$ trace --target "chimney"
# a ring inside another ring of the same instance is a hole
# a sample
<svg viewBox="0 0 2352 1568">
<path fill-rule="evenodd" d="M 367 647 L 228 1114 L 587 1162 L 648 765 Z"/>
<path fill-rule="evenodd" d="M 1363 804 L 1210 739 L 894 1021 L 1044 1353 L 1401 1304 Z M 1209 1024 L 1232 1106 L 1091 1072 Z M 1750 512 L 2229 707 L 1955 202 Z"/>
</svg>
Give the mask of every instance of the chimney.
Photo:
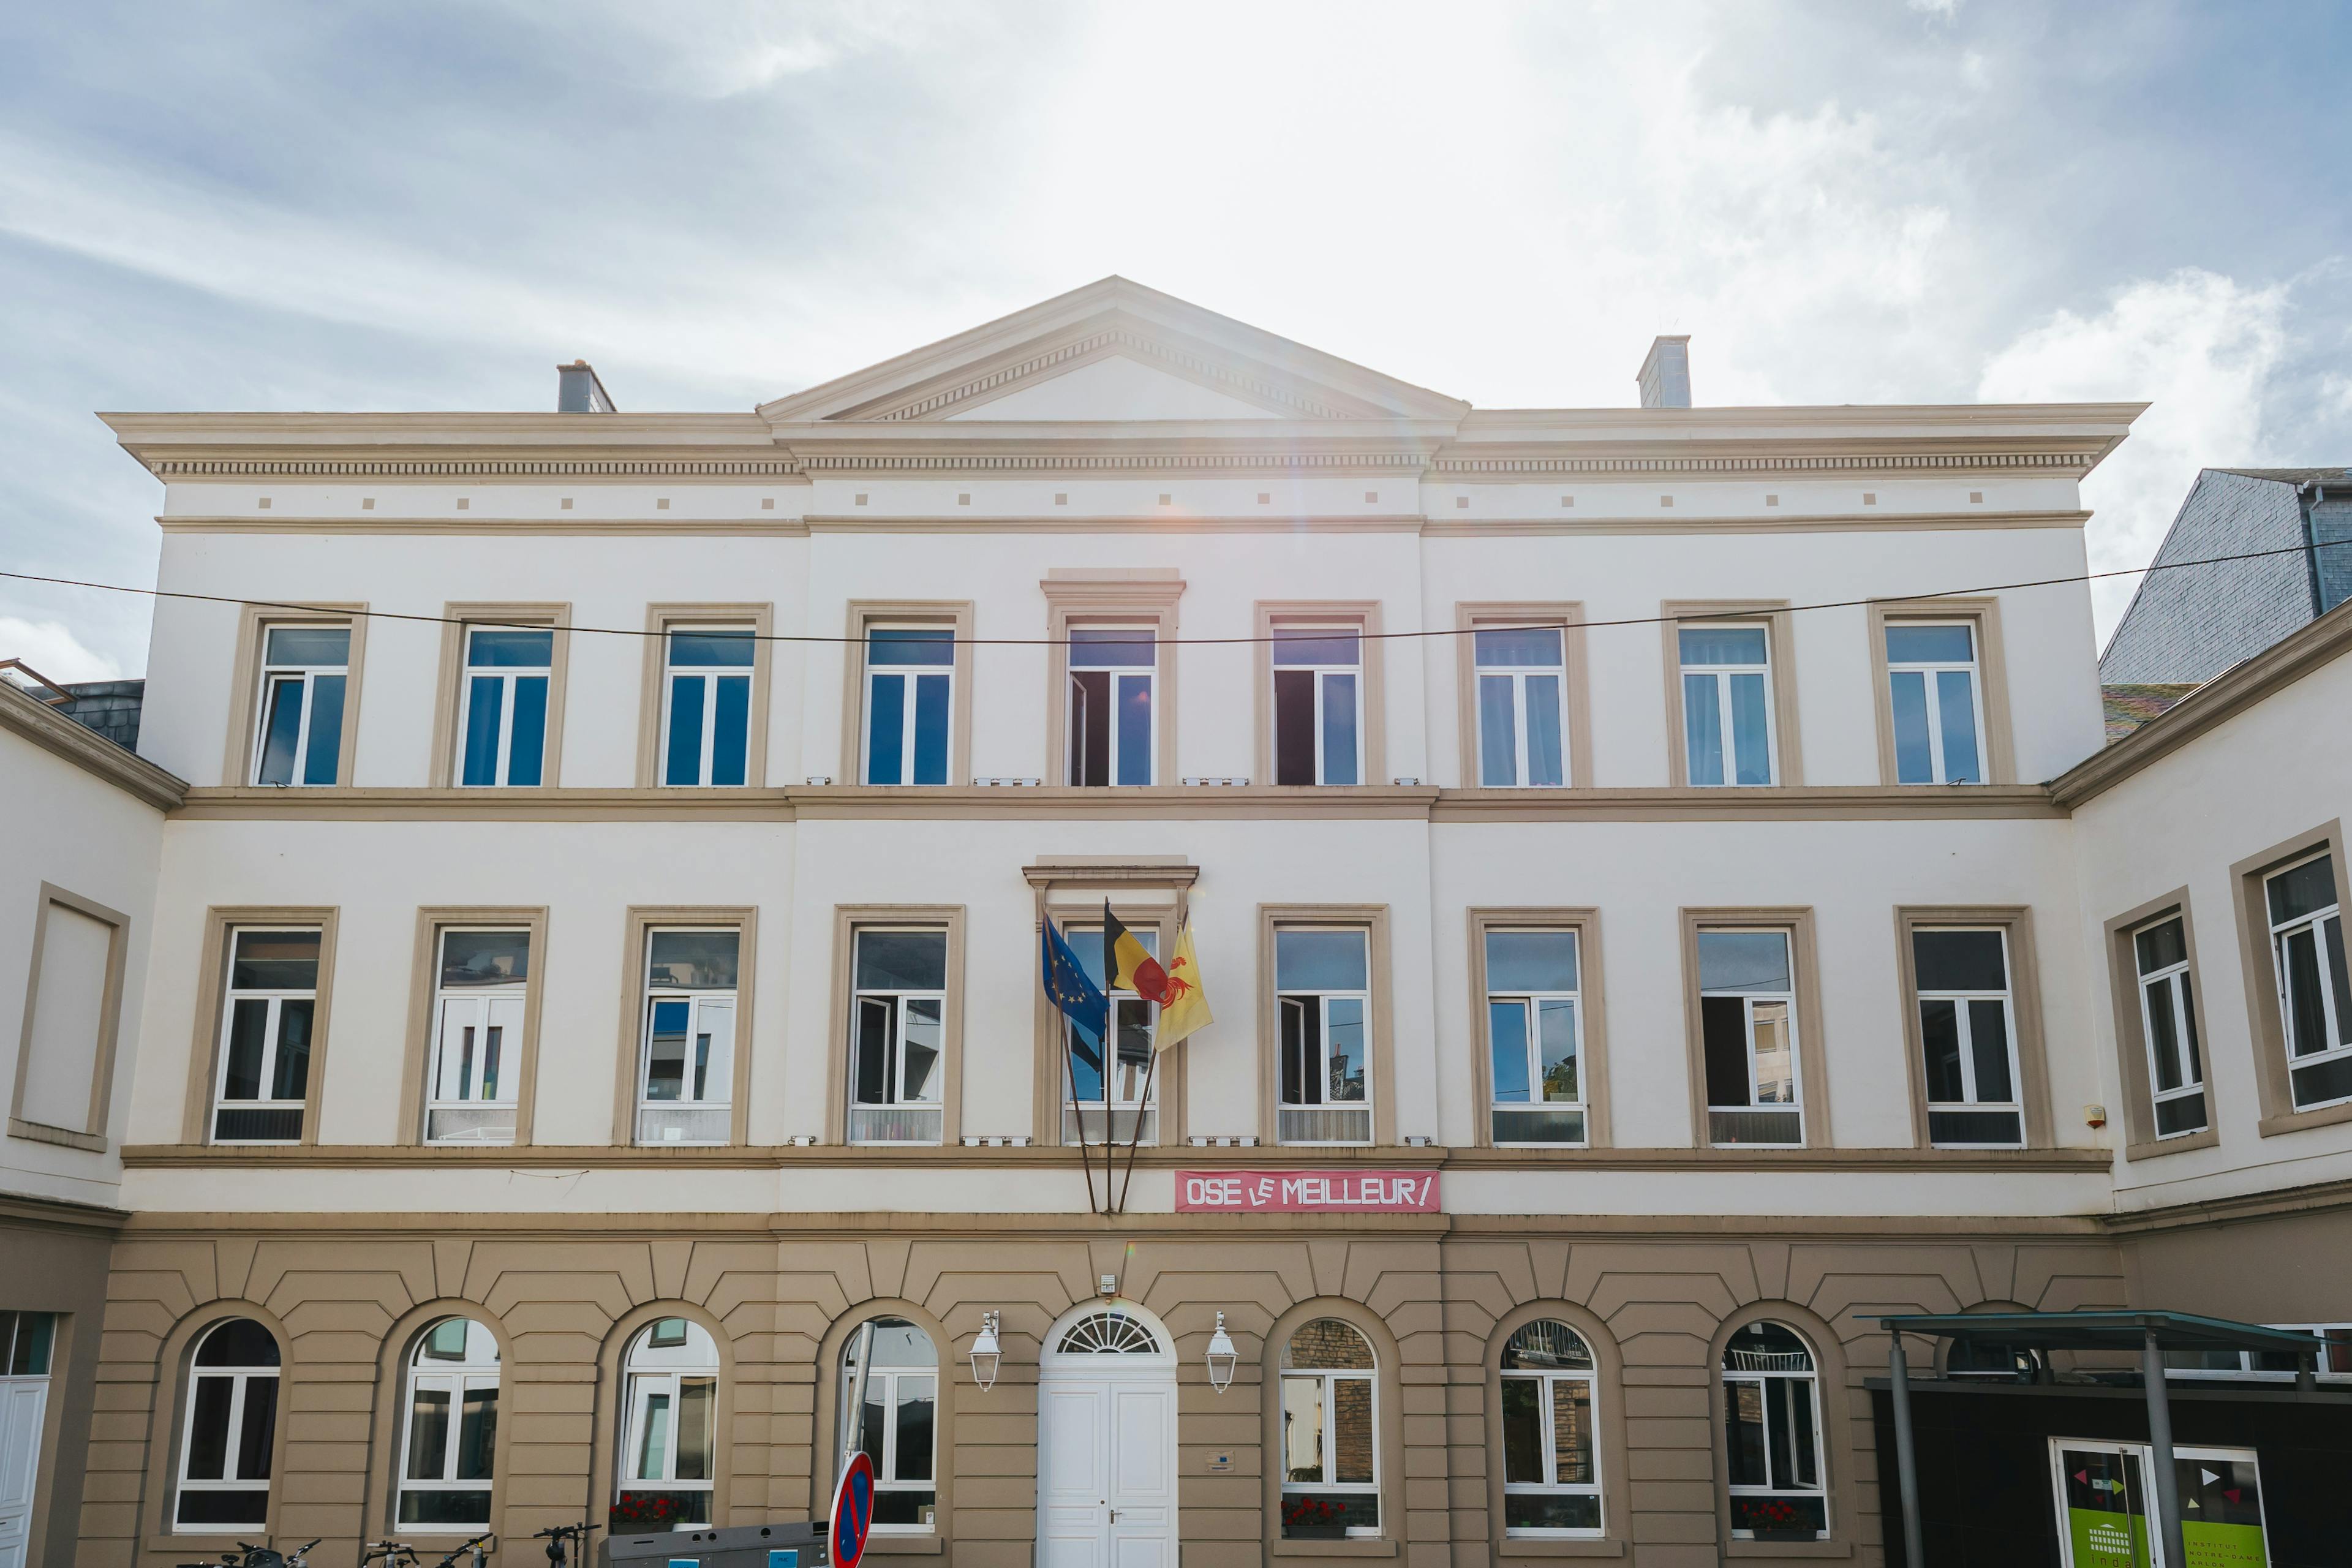
<svg viewBox="0 0 2352 1568">
<path fill-rule="evenodd" d="M 1641 395 L 1641 405 L 1646 408 L 1688 408 L 1692 406 L 1688 355 L 1689 335 L 1655 337 L 1637 376 Z"/>
<path fill-rule="evenodd" d="M 559 365 L 559 388 L 558 413 L 614 413 L 617 411 L 593 369 L 583 359 L 567 365 Z"/>
</svg>

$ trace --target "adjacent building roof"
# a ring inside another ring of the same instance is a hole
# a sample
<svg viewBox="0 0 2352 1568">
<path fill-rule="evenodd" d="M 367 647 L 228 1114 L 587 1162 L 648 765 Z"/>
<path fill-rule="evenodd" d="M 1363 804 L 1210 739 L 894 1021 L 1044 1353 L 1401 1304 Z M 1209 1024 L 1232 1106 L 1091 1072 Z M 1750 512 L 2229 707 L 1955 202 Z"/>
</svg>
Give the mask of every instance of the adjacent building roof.
<svg viewBox="0 0 2352 1568">
<path fill-rule="evenodd" d="M 2138 727 L 2163 713 L 2198 686 L 2198 682 L 2157 682 L 2149 683 L 2102 683 L 2102 693 L 2106 742 L 2111 745 L 2126 737 Z"/>
<path fill-rule="evenodd" d="M 2154 1333 L 2162 1348 L 2187 1351 L 2252 1351 L 2314 1358 L 2324 1346 L 2310 1333 L 2168 1310 L 2093 1310 L 1890 1315 L 1874 1320 L 1893 1331 L 2048 1349 L 2139 1351 L 2147 1333 Z"/>
</svg>

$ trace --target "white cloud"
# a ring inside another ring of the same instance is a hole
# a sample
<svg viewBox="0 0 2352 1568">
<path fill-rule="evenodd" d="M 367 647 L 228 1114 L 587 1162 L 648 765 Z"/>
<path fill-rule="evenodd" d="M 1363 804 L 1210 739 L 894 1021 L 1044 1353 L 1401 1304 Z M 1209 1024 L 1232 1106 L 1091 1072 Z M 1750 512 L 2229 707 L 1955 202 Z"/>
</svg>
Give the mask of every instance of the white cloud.
<svg viewBox="0 0 2352 1568">
<path fill-rule="evenodd" d="M 88 647 L 67 626 L 54 620 L 32 621 L 14 616 L 0 616 L 0 658 L 19 658 L 47 679 L 67 682 L 112 679 L 121 676 L 121 668 L 112 658 Z"/>
<path fill-rule="evenodd" d="M 1989 361 L 1978 394 L 1987 401 L 2152 400 L 2126 441 L 2084 483 L 2084 503 L 2095 514 L 2087 540 L 2093 571 L 2140 566 L 2150 559 L 2200 468 L 2265 464 L 2279 460 L 2265 441 L 2262 414 L 2264 392 L 2289 349 L 2287 286 L 2248 287 L 2228 277 L 2191 268 L 2116 289 L 2105 310 L 2089 317 L 2064 310 L 2026 331 Z M 2109 578 L 2094 585 L 2094 605 L 2103 639 L 2129 598 L 2137 578 Z"/>
</svg>

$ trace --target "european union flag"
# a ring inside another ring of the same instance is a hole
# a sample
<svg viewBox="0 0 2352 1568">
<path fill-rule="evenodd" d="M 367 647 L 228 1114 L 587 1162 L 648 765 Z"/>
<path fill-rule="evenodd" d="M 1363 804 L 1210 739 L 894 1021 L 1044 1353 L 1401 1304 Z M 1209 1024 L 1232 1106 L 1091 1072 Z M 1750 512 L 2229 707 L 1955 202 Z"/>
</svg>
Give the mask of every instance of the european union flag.
<svg viewBox="0 0 2352 1568">
<path fill-rule="evenodd" d="M 1086 972 L 1080 961 L 1050 918 L 1045 921 L 1042 937 L 1043 984 L 1048 999 L 1079 1028 L 1099 1042 L 1107 1031 L 1108 1005 L 1106 996 Z"/>
</svg>

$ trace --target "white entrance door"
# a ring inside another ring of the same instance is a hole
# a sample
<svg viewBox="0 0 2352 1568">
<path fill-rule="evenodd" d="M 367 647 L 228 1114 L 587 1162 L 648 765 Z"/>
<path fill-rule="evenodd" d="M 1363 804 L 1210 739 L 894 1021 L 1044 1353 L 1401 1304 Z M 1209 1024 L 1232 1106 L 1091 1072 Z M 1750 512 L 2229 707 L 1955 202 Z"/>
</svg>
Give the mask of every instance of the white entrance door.
<svg viewBox="0 0 2352 1568">
<path fill-rule="evenodd" d="M 0 1376 L 0 1568 L 26 1568 L 34 1490 L 38 1472 L 48 1381 L 47 1376 Z"/>
<path fill-rule="evenodd" d="M 1177 1432 L 1175 1364 L 1164 1330 L 1125 1307 L 1095 1308 L 1050 1331 L 1039 1388 L 1039 1563 L 1042 1568 L 1176 1568 L 1178 1532 L 1176 1475 Z"/>
</svg>

